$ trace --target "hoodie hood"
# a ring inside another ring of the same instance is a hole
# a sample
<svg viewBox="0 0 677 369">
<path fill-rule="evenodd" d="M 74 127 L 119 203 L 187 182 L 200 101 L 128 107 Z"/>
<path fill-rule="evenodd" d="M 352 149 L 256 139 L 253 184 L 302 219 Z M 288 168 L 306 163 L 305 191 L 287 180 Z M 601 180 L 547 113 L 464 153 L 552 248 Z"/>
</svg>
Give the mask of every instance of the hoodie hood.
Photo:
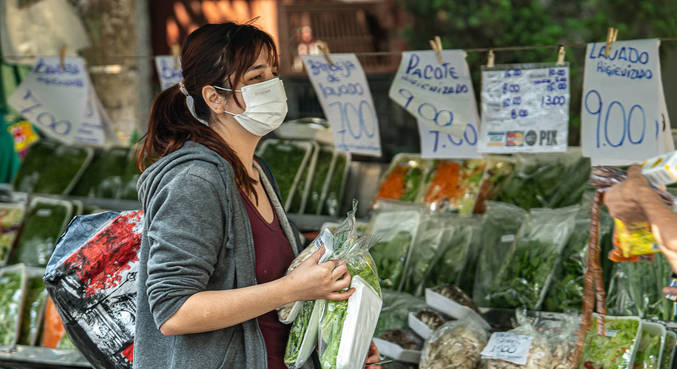
<svg viewBox="0 0 677 369">
<path fill-rule="evenodd" d="M 145 210 L 149 201 L 158 188 L 163 182 L 165 174 L 181 166 L 194 165 L 198 162 L 202 162 L 213 165 L 221 169 L 232 172 L 232 168 L 229 163 L 215 152 L 201 144 L 190 141 L 187 141 L 181 148 L 170 154 L 163 157 L 144 170 L 137 183 L 137 189 L 139 200 Z"/>
</svg>

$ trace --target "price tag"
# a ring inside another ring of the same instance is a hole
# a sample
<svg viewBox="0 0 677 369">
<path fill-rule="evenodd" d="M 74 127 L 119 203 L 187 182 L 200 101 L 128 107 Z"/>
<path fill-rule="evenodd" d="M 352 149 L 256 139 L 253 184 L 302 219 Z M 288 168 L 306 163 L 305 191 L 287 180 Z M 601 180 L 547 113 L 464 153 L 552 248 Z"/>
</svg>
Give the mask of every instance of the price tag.
<svg viewBox="0 0 677 369">
<path fill-rule="evenodd" d="M 482 359 L 497 359 L 507 361 L 519 365 L 526 365 L 533 337 L 525 335 L 521 335 L 505 332 L 499 332 L 497 333 L 493 333 L 487 345 L 481 353 Z"/>
<path fill-rule="evenodd" d="M 441 150 L 453 156 L 440 155 L 439 150 L 433 150 L 429 144 L 432 139 L 421 136 L 422 152 L 431 151 L 436 153 L 436 157 L 450 157 L 457 158 L 477 156 L 475 148 L 477 140 L 472 138 L 472 131 L 477 132 L 479 120 L 472 83 L 468 66 L 465 59 L 465 53 L 461 50 L 442 50 L 441 55 L 443 63 L 439 62 L 433 51 L 415 51 L 403 52 L 399 68 L 389 92 L 390 98 L 416 117 L 418 122 L 430 130 L 451 135 L 458 142 L 462 140 L 462 144 L 454 145 L 454 150 Z M 423 132 L 425 128 L 420 126 L 419 131 Z M 463 151 L 463 146 L 472 147 Z"/>
<path fill-rule="evenodd" d="M 480 158 L 481 156 L 477 151 L 478 133 L 474 125 L 468 124 L 466 130 L 460 138 L 456 138 L 452 135 L 448 133 L 433 129 L 419 119 L 417 122 L 421 144 L 421 158 L 457 158 L 461 159 L 470 158 Z"/>
<path fill-rule="evenodd" d="M 161 89 L 164 90 L 172 86 L 178 84 L 182 80 L 182 76 L 181 67 L 179 61 L 179 69 L 175 68 L 174 56 L 169 56 L 164 55 L 160 56 L 155 56 L 155 63 L 158 75 L 159 80 L 161 85 Z"/>
<path fill-rule="evenodd" d="M 482 118 L 479 151 L 485 153 L 546 152 L 563 152 L 567 150 L 570 92 L 569 67 L 552 64 L 513 64 L 482 70 Z"/>
<path fill-rule="evenodd" d="M 613 43 L 609 55 L 605 56 L 606 43 L 591 43 L 587 45 L 581 114 L 582 124 L 581 130 L 583 154 L 590 157 L 594 165 L 625 165 L 638 162 L 669 151 L 673 146 L 672 139 L 667 137 L 670 133 L 670 129 L 662 87 L 659 55 L 658 51 L 660 42 L 657 38 L 645 40 L 621 41 Z"/>
<path fill-rule="evenodd" d="M 379 126 L 370 90 L 362 67 L 354 54 L 329 54 L 334 65 L 330 65 L 322 55 L 304 55 L 302 59 L 331 128 L 337 150 L 359 154 L 380 157 L 381 153 Z"/>
</svg>

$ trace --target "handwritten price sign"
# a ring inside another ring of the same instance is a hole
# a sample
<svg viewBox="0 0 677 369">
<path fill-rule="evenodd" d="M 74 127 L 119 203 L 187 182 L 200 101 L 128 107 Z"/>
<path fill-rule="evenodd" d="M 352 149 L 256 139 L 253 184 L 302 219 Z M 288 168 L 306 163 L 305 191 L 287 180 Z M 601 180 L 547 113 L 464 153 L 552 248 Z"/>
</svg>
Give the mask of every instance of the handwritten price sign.
<svg viewBox="0 0 677 369">
<path fill-rule="evenodd" d="M 567 150 L 568 134 L 570 86 L 568 66 L 536 64 L 501 65 L 491 69 L 484 69 L 482 73 L 482 120 L 479 151 L 489 153 L 540 152 L 562 152 Z"/>
<path fill-rule="evenodd" d="M 518 365 L 526 365 L 533 338 L 532 336 L 520 335 L 504 332 L 493 333 L 487 345 L 481 353 L 482 359 L 498 359 L 514 363 Z"/>
<path fill-rule="evenodd" d="M 164 56 L 155 56 L 155 63 L 162 90 L 164 90 L 170 87 L 179 83 L 182 79 L 182 75 L 180 63 L 179 62 L 178 70 L 175 66 L 174 57 L 170 56 L 162 55 Z"/>
<path fill-rule="evenodd" d="M 389 91 L 390 98 L 400 105 L 417 119 L 421 140 L 422 156 L 428 158 L 473 158 L 479 156 L 476 149 L 478 134 L 477 128 L 479 120 L 472 84 L 464 52 L 460 50 L 442 50 L 442 64 L 438 61 L 433 51 L 419 51 L 403 52 L 400 66 Z"/>
<path fill-rule="evenodd" d="M 381 153 L 379 126 L 370 90 L 362 67 L 354 54 L 330 54 L 333 65 L 330 65 L 322 55 L 307 55 L 302 57 L 306 69 L 332 130 L 336 148 L 341 151 L 380 157 Z"/>
<path fill-rule="evenodd" d="M 605 56 L 606 43 L 592 43 L 587 46 L 581 115 L 582 121 L 582 143 L 584 155 L 591 157 L 594 164 L 623 165 L 638 162 L 665 152 L 672 149 L 672 140 L 667 138 L 670 128 L 663 93 L 658 49 L 660 41 L 656 39 L 624 41 L 613 43 L 609 55 Z"/>
</svg>

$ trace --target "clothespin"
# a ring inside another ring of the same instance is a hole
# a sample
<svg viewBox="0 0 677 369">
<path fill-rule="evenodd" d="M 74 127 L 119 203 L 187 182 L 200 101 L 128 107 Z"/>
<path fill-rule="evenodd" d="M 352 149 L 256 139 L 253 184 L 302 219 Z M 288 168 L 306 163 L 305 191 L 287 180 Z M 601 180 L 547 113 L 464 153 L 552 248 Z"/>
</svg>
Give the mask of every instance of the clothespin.
<svg viewBox="0 0 677 369">
<path fill-rule="evenodd" d="M 437 59 L 440 64 L 444 63 L 443 62 L 441 54 L 442 48 L 441 38 L 439 36 L 435 36 L 434 40 L 429 40 L 432 49 L 435 53 Z"/>
<path fill-rule="evenodd" d="M 324 56 L 326 60 L 329 65 L 333 66 L 334 64 L 329 55 L 330 55 L 330 51 L 328 46 L 326 42 L 318 40 L 319 41 L 316 41 L 317 46 L 320 51 Z"/>
<path fill-rule="evenodd" d="M 180 69 L 180 65 L 179 61 L 181 49 L 180 51 L 180 45 L 176 44 L 173 44 L 169 47 L 171 48 L 171 52 L 173 56 L 174 63 L 174 67 L 176 70 Z"/>
<path fill-rule="evenodd" d="M 560 44 L 558 52 L 557 65 L 562 65 L 564 64 L 565 52 L 565 48 L 562 44 L 561 46 Z"/>
<path fill-rule="evenodd" d="M 605 52 L 605 57 L 608 57 L 609 55 L 612 43 L 616 41 L 618 33 L 618 29 L 611 27 L 608 30 L 606 43 Z"/>
<path fill-rule="evenodd" d="M 65 70 L 65 63 L 66 51 L 67 45 L 65 44 L 63 44 L 59 51 L 59 59 L 61 70 Z"/>
<path fill-rule="evenodd" d="M 489 49 L 488 53 L 487 68 L 493 68 L 495 64 L 494 63 L 494 53 L 493 49 Z"/>
</svg>

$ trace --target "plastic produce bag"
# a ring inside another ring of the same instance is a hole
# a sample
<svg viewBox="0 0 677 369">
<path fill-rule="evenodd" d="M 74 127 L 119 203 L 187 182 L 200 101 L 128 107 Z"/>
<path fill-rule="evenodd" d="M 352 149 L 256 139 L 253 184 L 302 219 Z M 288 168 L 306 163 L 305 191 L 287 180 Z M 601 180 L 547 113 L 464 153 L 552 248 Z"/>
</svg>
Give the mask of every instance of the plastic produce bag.
<svg viewBox="0 0 677 369">
<path fill-rule="evenodd" d="M 44 280 L 48 292 L 60 314 L 70 337 L 81 353 L 96 367 L 132 368 L 137 289 L 136 285 L 143 221 L 143 213 L 139 211 L 111 212 L 76 217 L 60 239 L 46 269 Z M 46 325 L 57 326 L 45 315 Z"/>
<path fill-rule="evenodd" d="M 364 237 L 354 242 L 348 242 L 333 250 L 329 259 L 345 260 L 351 276 L 351 287 L 356 290 L 347 301 L 327 301 L 322 312 L 320 320 L 318 348 L 322 369 L 357 369 L 363 366 L 382 306 L 381 292 L 375 265 L 368 250 L 373 243 L 373 238 Z"/>
<path fill-rule="evenodd" d="M 42 139 L 30 146 L 28 153 L 19 169 L 14 180 L 14 189 L 18 191 L 32 193 L 58 194 L 65 195 L 69 193 L 91 161 L 94 151 L 90 148 L 66 145 L 50 140 Z"/>
<path fill-rule="evenodd" d="M 543 302 L 562 251 L 567 243 L 575 225 L 576 214 L 579 210 L 578 206 L 559 209 L 532 209 L 526 221 L 520 229 L 515 242 L 505 254 L 506 260 L 493 283 L 488 297 L 491 307 L 511 308 L 524 307 L 533 310 L 538 310 Z"/>
<path fill-rule="evenodd" d="M 20 332 L 21 321 L 27 283 L 27 277 L 24 265 L 20 264 L 0 269 L 0 285 L 3 285 L 0 289 L 0 348 L 12 348 L 17 344 Z"/>
<path fill-rule="evenodd" d="M 426 175 L 423 188 L 419 196 L 419 200 L 428 205 L 433 210 L 443 210 L 456 211 L 464 216 L 472 213 L 479 194 L 487 162 L 483 159 L 461 160 L 437 160 L 433 162 L 432 169 Z"/>
<path fill-rule="evenodd" d="M 332 164 L 335 160 L 336 153 L 333 149 L 326 147 L 322 147 L 319 151 L 314 174 L 311 184 L 304 213 L 309 214 L 320 214 L 324 192 L 326 191 L 330 177 L 329 175 Z"/>
<path fill-rule="evenodd" d="M 446 323 L 432 333 L 432 335 L 425 343 L 421 357 L 420 365 L 420 369 L 473 369 L 478 368 L 481 360 L 481 351 L 485 347 L 488 338 L 487 333 L 483 328 L 471 320 L 460 320 Z"/>
<path fill-rule="evenodd" d="M 388 170 L 381 181 L 379 189 L 372 206 L 379 200 L 396 200 L 408 202 L 413 202 L 418 198 L 424 184 L 424 177 L 429 169 L 430 162 L 421 159 L 420 155 L 412 154 L 397 154 L 393 159 Z"/>
<path fill-rule="evenodd" d="M 494 199 L 506 184 L 511 176 L 514 169 L 515 163 L 514 158 L 507 156 L 494 156 L 490 155 L 485 157 L 486 161 L 486 165 L 485 174 L 481 184 L 479 194 L 475 204 L 474 213 L 479 214 L 485 213 L 486 209 L 486 201 Z"/>
<path fill-rule="evenodd" d="M 625 369 L 631 367 L 637 343 L 641 336 L 640 321 L 638 318 L 630 317 L 607 317 L 605 319 L 606 336 L 602 336 L 598 335 L 598 317 L 593 317 L 591 327 L 586 333 L 583 353 L 580 362 L 579 369 L 601 368 L 610 369 Z"/>
<path fill-rule="evenodd" d="M 662 356 L 661 357 L 661 368 L 667 369 L 671 369 L 674 358 L 675 348 L 677 344 L 677 335 L 671 331 L 666 331 L 666 339 Z"/>
<path fill-rule="evenodd" d="M 445 226 L 456 216 L 452 215 L 431 215 L 427 216 L 423 216 L 417 235 L 415 246 L 415 252 L 412 252 L 409 266 L 406 273 L 403 290 L 417 296 L 421 296 L 425 287 L 425 283 L 429 276 L 436 261 L 444 251 L 444 247 L 447 243 L 446 231 Z"/>
<path fill-rule="evenodd" d="M 421 217 L 421 212 L 415 210 L 389 211 L 376 212 L 371 221 L 370 232 L 379 242 L 371 248 L 371 254 L 376 264 L 381 283 L 384 288 L 401 290 L 404 279 L 404 275 L 412 249 L 414 243 L 416 239 Z"/>
<path fill-rule="evenodd" d="M 42 318 L 44 314 L 45 305 L 48 297 L 42 278 L 45 269 L 39 268 L 27 268 L 27 275 L 28 279 L 27 284 L 21 326 L 21 332 L 18 344 L 23 345 L 35 345 L 40 333 L 39 329 L 42 323 Z"/>
<path fill-rule="evenodd" d="M 312 147 L 310 156 L 307 165 L 304 166 L 301 172 L 297 183 L 295 187 L 289 211 L 295 213 L 305 213 L 305 209 L 307 202 L 308 195 L 315 173 L 319 152 L 319 146 L 316 142 L 311 142 Z"/>
<path fill-rule="evenodd" d="M 295 187 L 301 176 L 301 174 L 308 163 L 314 146 L 309 142 L 293 141 L 270 139 L 263 142 L 258 154 L 270 167 L 276 179 L 282 200 L 286 210 L 291 206 L 291 200 Z"/>
<path fill-rule="evenodd" d="M 301 311 L 293 323 L 290 332 L 285 352 L 284 360 L 286 367 L 296 369 L 303 367 L 317 345 L 317 335 L 320 316 L 325 304 L 325 300 L 316 300 L 314 301 L 305 301 L 303 302 Z"/>
<path fill-rule="evenodd" d="M 92 161 L 71 192 L 72 195 L 102 198 L 121 199 L 125 190 L 127 185 L 126 174 L 130 161 L 133 161 L 132 153 L 129 148 L 123 147 L 115 147 L 105 150 L 99 150 L 95 151 Z"/>
<path fill-rule="evenodd" d="M 15 241 L 25 213 L 25 205 L 20 203 L 0 203 L 0 266 L 5 264 Z"/>
<path fill-rule="evenodd" d="M 637 352 L 635 356 L 633 366 L 638 369 L 659 369 L 661 361 L 660 360 L 664 348 L 666 331 L 664 327 L 660 324 L 647 322 L 642 322 L 642 333 L 640 341 L 637 347 Z"/>
<path fill-rule="evenodd" d="M 610 283 L 606 301 L 609 314 L 628 316 L 626 315 L 638 316 L 645 319 L 658 319 L 668 321 L 674 320 L 675 310 L 675 303 L 665 298 L 661 291 L 671 279 L 672 269 L 663 253 L 655 254 L 653 262 L 647 261 L 614 263 L 613 268 L 613 275 Z"/>
<path fill-rule="evenodd" d="M 30 204 L 28 214 L 24 223 L 23 229 L 20 235 L 10 261 L 10 264 L 23 263 L 29 266 L 37 266 L 42 267 L 46 266 L 53 251 L 56 244 L 57 240 L 72 217 L 72 204 L 66 201 L 44 198 L 34 197 Z"/>
<path fill-rule="evenodd" d="M 486 201 L 486 212 L 481 227 L 481 252 L 478 257 L 472 297 L 479 306 L 489 306 L 488 296 L 494 280 L 499 270 L 504 264 L 509 249 L 514 241 L 518 231 L 527 216 L 526 211 L 514 205 L 490 201 Z"/>
<path fill-rule="evenodd" d="M 336 155 L 331 167 L 328 186 L 326 192 L 323 196 L 321 213 L 325 215 L 334 216 L 338 216 L 342 203 L 351 162 L 351 157 L 349 153 L 341 152 L 336 152 Z"/>
<path fill-rule="evenodd" d="M 413 296 L 407 293 L 394 291 L 392 290 L 382 289 L 383 305 L 378 321 L 375 333 L 377 337 L 387 330 L 398 329 L 403 329 L 408 327 L 408 313 L 429 308 L 424 300 Z"/>
<path fill-rule="evenodd" d="M 526 359 L 526 365 L 520 365 L 507 361 L 499 359 L 485 359 L 485 355 L 487 354 L 487 350 L 491 344 L 491 339 L 488 347 L 482 353 L 483 360 L 481 368 L 486 369 L 552 369 L 553 361 L 551 350 L 546 338 L 536 331 L 534 327 L 527 322 L 523 321 L 518 317 L 519 326 L 506 333 L 522 336 L 531 337 L 530 345 Z"/>
</svg>

